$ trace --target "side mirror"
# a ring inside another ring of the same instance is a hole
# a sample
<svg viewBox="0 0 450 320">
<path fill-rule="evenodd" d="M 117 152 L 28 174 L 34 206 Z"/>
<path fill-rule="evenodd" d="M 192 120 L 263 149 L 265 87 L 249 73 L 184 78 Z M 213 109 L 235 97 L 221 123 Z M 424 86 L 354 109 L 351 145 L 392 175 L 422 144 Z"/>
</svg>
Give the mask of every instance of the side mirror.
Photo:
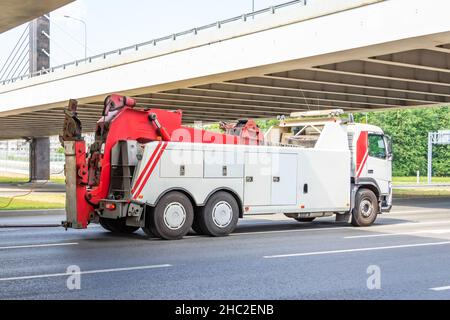
<svg viewBox="0 0 450 320">
<path fill-rule="evenodd" d="M 390 136 L 386 135 L 385 134 L 385 139 L 387 147 L 387 159 L 388 161 L 392 161 L 394 158 L 392 146 L 392 138 Z"/>
</svg>

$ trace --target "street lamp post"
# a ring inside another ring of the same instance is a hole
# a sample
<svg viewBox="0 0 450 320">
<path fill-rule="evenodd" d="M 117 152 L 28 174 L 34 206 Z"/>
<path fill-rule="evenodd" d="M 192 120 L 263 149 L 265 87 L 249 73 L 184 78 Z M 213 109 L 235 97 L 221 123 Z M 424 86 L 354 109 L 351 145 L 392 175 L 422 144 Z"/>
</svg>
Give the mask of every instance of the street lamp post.
<svg viewBox="0 0 450 320">
<path fill-rule="evenodd" d="M 252 0 L 252 14 L 253 12 L 252 19 L 256 18 L 255 17 L 254 15 L 255 9 L 255 0 Z"/>
<path fill-rule="evenodd" d="M 85 59 L 87 62 L 87 25 L 85 21 L 81 19 L 76 18 L 68 15 L 63 16 L 66 18 L 75 20 L 79 22 L 83 23 L 84 27 L 84 31 L 85 53 Z"/>
</svg>

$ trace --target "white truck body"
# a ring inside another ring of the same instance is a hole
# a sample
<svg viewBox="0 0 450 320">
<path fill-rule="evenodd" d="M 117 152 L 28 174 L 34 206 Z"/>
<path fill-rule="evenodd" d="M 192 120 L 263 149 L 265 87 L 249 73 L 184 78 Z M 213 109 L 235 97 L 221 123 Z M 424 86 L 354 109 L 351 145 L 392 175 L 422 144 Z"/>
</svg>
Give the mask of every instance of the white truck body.
<svg viewBox="0 0 450 320">
<path fill-rule="evenodd" d="M 134 99 L 118 95 L 110 95 L 105 100 L 102 119 L 97 123 L 95 141 L 86 152 L 86 143 L 81 135 L 81 123 L 77 116 L 77 101 L 71 100 L 65 113 L 64 131 L 61 139 L 64 143 L 66 159 L 67 211 L 63 227 L 85 230 L 90 222 L 98 223 L 109 232 L 130 234 L 141 228 L 147 235 L 169 240 L 183 239 L 192 228 L 197 234 L 217 237 L 228 235 L 234 231 L 240 218 L 249 215 L 281 213 L 300 222 L 310 222 L 319 217 L 336 215 L 336 221 L 349 222 L 358 227 L 373 225 L 378 214 L 391 210 L 392 204 L 391 167 L 392 154 L 390 139 L 376 126 L 355 123 L 351 113 L 347 120 L 340 118 L 344 111 L 340 109 L 293 113 L 291 117 L 279 116 L 279 123 L 268 130 L 264 136 L 254 120 L 240 120 L 235 124 L 220 123 L 220 128 L 227 133 L 222 134 L 196 128 L 182 126 L 182 112 L 156 109 L 136 110 Z"/>
<path fill-rule="evenodd" d="M 325 213 L 349 213 L 352 207 L 352 190 L 357 182 L 365 179 L 381 188 L 379 193 L 390 197 L 390 170 L 383 171 L 381 176 L 373 181 L 368 172 L 374 170 L 381 172 L 381 168 L 390 168 L 390 161 L 386 158 L 383 163 L 367 155 L 364 164 L 356 165 L 357 147 L 357 139 L 351 138 L 349 147 L 349 137 L 359 136 L 360 132 L 365 130 L 382 135 L 380 128 L 363 125 L 342 125 L 338 123 L 326 123 L 314 148 L 304 148 L 296 146 L 271 146 L 225 145 L 167 142 L 154 142 L 146 144 L 141 160 L 137 166 L 132 185 L 133 200 L 151 206 L 156 206 L 160 198 L 172 190 L 182 191 L 188 195 L 196 206 L 204 206 L 210 196 L 219 190 L 226 190 L 236 196 L 242 209 L 241 214 L 270 214 L 275 213 L 298 214 Z"/>
</svg>

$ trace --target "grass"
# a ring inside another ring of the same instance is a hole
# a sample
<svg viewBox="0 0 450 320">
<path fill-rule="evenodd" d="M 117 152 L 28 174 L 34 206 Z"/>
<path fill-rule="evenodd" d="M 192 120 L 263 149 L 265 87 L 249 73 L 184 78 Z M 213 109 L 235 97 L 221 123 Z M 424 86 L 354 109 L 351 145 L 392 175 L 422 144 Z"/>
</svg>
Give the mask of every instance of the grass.
<svg viewBox="0 0 450 320">
<path fill-rule="evenodd" d="M 393 192 L 394 197 L 399 198 L 404 198 L 425 197 L 446 197 L 450 196 L 450 188 L 433 189 L 421 188 L 419 189 L 394 189 Z"/>
<path fill-rule="evenodd" d="M 0 176 L 0 184 L 17 184 L 26 183 L 30 180 L 29 179 L 28 177 L 17 176 L 13 177 L 5 176 Z M 64 184 L 65 182 L 65 178 L 63 177 L 52 177 L 50 180 L 50 182 L 60 184 Z"/>
<path fill-rule="evenodd" d="M 28 182 L 28 178 L 23 177 L 12 177 L 0 176 L 0 183 L 7 184 L 11 184 L 24 183 Z"/>
<path fill-rule="evenodd" d="M 417 177 L 393 177 L 393 183 L 396 184 L 416 184 L 417 182 Z M 432 180 L 433 183 L 450 183 L 450 177 L 433 177 Z M 426 184 L 427 182 L 427 177 L 425 176 L 421 176 L 420 179 L 420 183 L 422 184 Z"/>
<path fill-rule="evenodd" d="M 14 210 L 53 209 L 59 209 L 65 207 L 65 195 L 63 194 L 40 193 L 38 194 L 32 194 L 22 197 L 14 198 L 9 206 L 5 208 L 4 207 L 9 203 L 10 199 L 9 197 L 0 197 L 0 210 Z"/>
<path fill-rule="evenodd" d="M 65 177 L 51 177 L 50 182 L 60 184 L 65 184 Z"/>
</svg>

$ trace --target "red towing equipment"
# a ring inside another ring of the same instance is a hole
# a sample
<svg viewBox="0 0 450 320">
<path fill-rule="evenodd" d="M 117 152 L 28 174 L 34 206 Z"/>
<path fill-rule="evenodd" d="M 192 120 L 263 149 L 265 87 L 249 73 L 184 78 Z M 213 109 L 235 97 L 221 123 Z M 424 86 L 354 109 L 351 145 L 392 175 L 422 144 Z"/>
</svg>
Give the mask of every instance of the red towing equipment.
<svg viewBox="0 0 450 320">
<path fill-rule="evenodd" d="M 136 101 L 128 97 L 117 95 L 110 95 L 105 99 L 102 117 L 97 123 L 95 134 L 95 141 L 88 152 L 86 152 L 86 144 L 81 135 L 82 130 L 81 123 L 77 117 L 77 101 L 71 100 L 67 109 L 64 130 L 61 140 L 65 147 L 66 163 L 67 206 L 73 206 L 66 211 L 76 213 L 74 217 L 68 216 L 68 220 L 64 223 L 64 227 L 83 229 L 95 218 L 95 210 L 99 205 L 100 201 L 107 198 L 111 183 L 111 159 L 112 149 L 121 141 L 134 140 L 141 144 L 157 141 L 182 142 L 214 144 L 247 144 L 260 145 L 263 141 L 263 137 L 259 129 L 253 121 L 241 122 L 234 127 L 227 125 L 226 129 L 230 134 L 215 133 L 182 125 L 182 110 L 171 111 L 158 109 L 136 109 Z M 75 166 L 77 170 L 68 170 L 67 168 Z M 75 143 L 63 143 L 70 141 Z"/>
</svg>

